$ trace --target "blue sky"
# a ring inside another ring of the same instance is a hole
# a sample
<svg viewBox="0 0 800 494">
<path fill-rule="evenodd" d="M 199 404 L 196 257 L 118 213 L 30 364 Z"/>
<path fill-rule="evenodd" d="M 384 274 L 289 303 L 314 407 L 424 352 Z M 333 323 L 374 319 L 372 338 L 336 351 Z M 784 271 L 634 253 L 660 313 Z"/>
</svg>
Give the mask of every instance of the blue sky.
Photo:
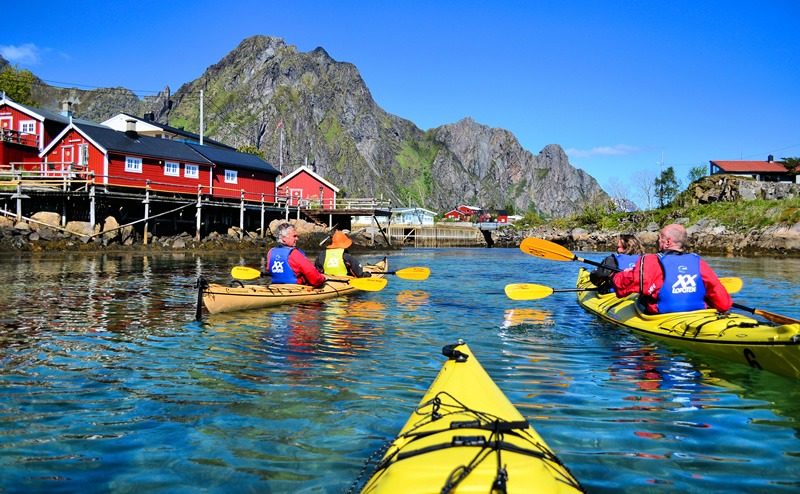
<svg viewBox="0 0 800 494">
<path fill-rule="evenodd" d="M 566 149 L 571 164 L 593 175 L 607 191 L 615 184 L 632 189 L 632 176 L 660 172 L 662 160 L 683 181 L 691 168 L 716 160 L 800 157 L 800 55 L 797 22 L 800 17 L 799 1 L 615 1 L 481 2 L 468 0 L 431 2 L 331 1 L 282 2 L 244 1 L 103 2 L 76 0 L 67 7 L 33 13 L 30 5 L 18 2 L 5 5 L 0 51 L 11 63 L 30 70 L 51 85 L 83 88 L 123 86 L 146 96 L 169 86 L 174 93 L 183 83 L 194 80 L 246 38 L 258 34 L 280 37 L 303 52 L 322 46 L 335 60 L 355 64 L 379 106 L 426 129 L 471 117 L 479 123 L 512 131 L 525 149 L 537 155 L 545 145 L 556 143 Z"/>
</svg>

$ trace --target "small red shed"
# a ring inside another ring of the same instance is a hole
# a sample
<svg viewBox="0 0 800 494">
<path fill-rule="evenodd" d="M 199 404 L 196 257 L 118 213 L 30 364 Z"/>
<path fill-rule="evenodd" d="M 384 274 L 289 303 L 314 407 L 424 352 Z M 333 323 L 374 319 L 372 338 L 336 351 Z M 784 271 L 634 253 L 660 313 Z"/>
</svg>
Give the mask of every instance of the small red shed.
<svg viewBox="0 0 800 494">
<path fill-rule="evenodd" d="M 320 205 L 322 209 L 336 209 L 336 200 L 339 189 L 306 166 L 301 166 L 277 182 L 280 193 L 284 194 L 288 201 L 290 206 L 310 207 L 315 204 Z"/>
</svg>

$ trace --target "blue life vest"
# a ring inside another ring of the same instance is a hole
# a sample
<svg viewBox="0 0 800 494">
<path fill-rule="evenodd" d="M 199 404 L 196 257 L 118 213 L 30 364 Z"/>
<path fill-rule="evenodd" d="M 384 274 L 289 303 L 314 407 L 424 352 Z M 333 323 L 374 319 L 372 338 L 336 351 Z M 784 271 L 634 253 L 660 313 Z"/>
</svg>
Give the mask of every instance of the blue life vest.
<svg viewBox="0 0 800 494">
<path fill-rule="evenodd" d="M 293 269 L 289 266 L 289 256 L 294 248 L 285 247 L 275 247 L 269 251 L 267 264 L 268 270 L 272 277 L 272 283 L 279 284 L 297 284 L 298 281 Z"/>
<path fill-rule="evenodd" d="M 636 263 L 639 259 L 641 255 L 619 254 L 614 254 L 617 261 L 617 265 L 620 270 L 630 269 L 634 268 Z"/>
<path fill-rule="evenodd" d="M 690 311 L 703 309 L 707 307 L 704 301 L 706 292 L 700 271 L 700 258 L 697 254 L 664 255 L 659 253 L 658 257 L 664 272 L 664 283 L 659 291 L 657 304 L 659 313 L 666 313 Z"/>
</svg>

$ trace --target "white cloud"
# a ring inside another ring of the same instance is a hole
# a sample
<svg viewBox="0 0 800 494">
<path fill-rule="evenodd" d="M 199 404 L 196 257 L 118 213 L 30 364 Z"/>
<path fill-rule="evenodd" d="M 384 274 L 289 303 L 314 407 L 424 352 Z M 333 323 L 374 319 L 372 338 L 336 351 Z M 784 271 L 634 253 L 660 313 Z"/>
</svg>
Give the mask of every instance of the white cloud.
<svg viewBox="0 0 800 494">
<path fill-rule="evenodd" d="M 38 47 L 30 42 L 19 46 L 0 46 L 0 54 L 11 63 L 34 65 L 39 63 L 40 59 L 39 55 L 40 51 Z"/>
<path fill-rule="evenodd" d="M 619 156 L 626 155 L 640 151 L 640 148 L 633 146 L 623 144 L 619 144 L 614 146 L 608 146 L 596 147 L 589 150 L 573 149 L 568 149 L 564 151 L 570 158 L 586 158 L 596 156 Z"/>
</svg>

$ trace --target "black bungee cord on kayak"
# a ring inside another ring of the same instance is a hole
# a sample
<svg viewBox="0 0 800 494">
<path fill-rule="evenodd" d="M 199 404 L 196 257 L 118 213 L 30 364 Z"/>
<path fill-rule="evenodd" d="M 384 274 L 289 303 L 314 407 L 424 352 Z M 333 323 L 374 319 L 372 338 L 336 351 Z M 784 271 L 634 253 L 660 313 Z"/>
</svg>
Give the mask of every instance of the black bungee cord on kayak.
<svg viewBox="0 0 800 494">
<path fill-rule="evenodd" d="M 413 429 L 402 436 L 410 439 L 406 447 L 418 439 L 455 429 L 478 429 L 492 432 L 488 438 L 481 436 L 455 436 L 450 441 L 410 451 L 397 451 L 385 458 L 376 466 L 373 475 L 398 461 L 436 450 L 462 446 L 475 446 L 480 448 L 469 464 L 460 466 L 451 472 L 440 492 L 446 494 L 450 492 L 482 462 L 494 452 L 497 456 L 497 475 L 491 487 L 493 493 L 505 493 L 508 479 L 508 474 L 502 463 L 501 452 L 505 450 L 527 455 L 564 466 L 554 454 L 521 432 L 529 427 L 528 420 L 514 421 L 507 421 L 490 414 L 471 409 L 443 390 L 430 400 L 416 407 L 415 413 L 426 416 Z M 466 421 L 454 421 L 444 428 L 431 431 L 414 432 L 419 428 L 455 413 L 468 413 L 474 415 L 477 419 Z M 511 434 L 530 443 L 535 449 L 524 448 L 505 442 L 502 437 L 506 434 Z M 444 403 L 442 397 L 446 398 L 453 403 Z M 428 407 L 431 411 L 421 412 Z M 378 454 L 371 455 L 370 460 Z"/>
</svg>

